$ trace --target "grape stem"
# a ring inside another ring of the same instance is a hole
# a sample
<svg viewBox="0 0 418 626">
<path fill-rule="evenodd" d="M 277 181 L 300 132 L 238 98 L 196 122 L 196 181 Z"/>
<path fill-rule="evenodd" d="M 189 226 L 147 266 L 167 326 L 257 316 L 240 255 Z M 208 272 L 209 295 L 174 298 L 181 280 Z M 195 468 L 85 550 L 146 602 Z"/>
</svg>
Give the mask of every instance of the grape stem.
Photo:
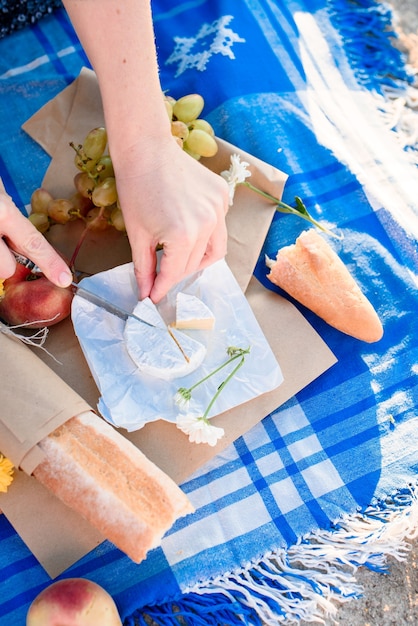
<svg viewBox="0 0 418 626">
<path fill-rule="evenodd" d="M 89 178 L 96 182 L 98 179 L 98 174 L 95 175 L 86 167 L 87 161 L 92 160 L 85 156 L 82 150 L 82 145 L 76 146 L 72 140 L 69 144 L 71 148 L 73 148 L 77 155 L 80 160 L 81 170 L 86 173 Z"/>
<path fill-rule="evenodd" d="M 104 211 L 105 207 L 101 206 L 99 212 L 96 217 L 92 221 L 87 223 L 84 229 L 81 234 L 71 257 L 69 265 L 72 272 L 74 273 L 76 259 L 82 246 L 89 231 L 96 221 L 102 218 Z"/>
</svg>

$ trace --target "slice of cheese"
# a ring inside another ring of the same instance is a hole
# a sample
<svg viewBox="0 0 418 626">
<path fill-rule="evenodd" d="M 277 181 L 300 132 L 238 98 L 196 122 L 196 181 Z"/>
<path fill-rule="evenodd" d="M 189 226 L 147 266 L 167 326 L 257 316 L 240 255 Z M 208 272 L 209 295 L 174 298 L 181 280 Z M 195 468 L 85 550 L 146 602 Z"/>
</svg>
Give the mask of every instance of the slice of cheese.
<svg viewBox="0 0 418 626">
<path fill-rule="evenodd" d="M 137 316 L 144 320 L 150 324 L 161 329 L 166 330 L 166 325 L 156 306 L 150 298 L 146 298 L 138 302 L 135 308 L 132 312 L 132 314 Z M 130 317 L 131 321 L 134 319 Z"/>
<path fill-rule="evenodd" d="M 215 322 L 215 318 L 209 307 L 196 296 L 180 292 L 176 295 L 176 320 L 173 326 L 178 329 L 203 330 L 209 330 L 213 329 Z"/>
<path fill-rule="evenodd" d="M 125 326 L 124 335 L 126 348 L 131 358 L 141 372 L 156 377 L 166 380 L 170 380 L 187 375 L 199 367 L 206 355 L 206 347 L 200 342 L 175 329 L 169 330 L 151 299 L 147 298 L 138 303 L 132 313 L 156 326 L 154 327 L 149 326 L 129 316 Z"/>
</svg>

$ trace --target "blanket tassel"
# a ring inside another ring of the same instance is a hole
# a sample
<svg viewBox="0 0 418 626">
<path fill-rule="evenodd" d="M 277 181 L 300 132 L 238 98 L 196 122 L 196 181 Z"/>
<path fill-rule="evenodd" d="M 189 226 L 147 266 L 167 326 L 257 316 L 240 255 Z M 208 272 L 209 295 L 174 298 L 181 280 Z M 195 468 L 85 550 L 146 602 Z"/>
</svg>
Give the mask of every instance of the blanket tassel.
<svg viewBox="0 0 418 626">
<path fill-rule="evenodd" d="M 382 120 L 388 129 L 394 132 L 402 148 L 408 155 L 413 164 L 418 165 L 417 149 L 418 145 L 418 93 L 415 70 L 408 66 L 406 55 L 393 44 L 400 38 L 393 27 L 393 15 L 391 6 L 385 2 L 374 0 L 352 0 L 348 3 L 344 0 L 328 0 L 328 12 L 332 23 L 340 35 L 340 44 L 343 48 L 358 82 L 375 95 L 377 108 L 380 112 Z"/>
<path fill-rule="evenodd" d="M 162 605 L 144 607 L 125 619 L 124 626 L 218 626 L 222 624 L 234 625 L 271 626 L 281 623 L 288 625 L 297 624 L 302 620 L 324 624 L 326 619 L 332 619 L 336 614 L 340 604 L 362 596 L 362 588 L 356 581 L 356 573 L 359 567 L 364 566 L 381 573 L 388 573 L 387 557 L 403 562 L 411 548 L 411 541 L 418 536 L 418 486 L 367 509 L 364 513 L 351 514 L 338 521 L 332 529 L 313 532 L 288 550 L 280 549 L 264 555 L 262 559 L 235 571 L 185 589 L 183 595 Z"/>
</svg>

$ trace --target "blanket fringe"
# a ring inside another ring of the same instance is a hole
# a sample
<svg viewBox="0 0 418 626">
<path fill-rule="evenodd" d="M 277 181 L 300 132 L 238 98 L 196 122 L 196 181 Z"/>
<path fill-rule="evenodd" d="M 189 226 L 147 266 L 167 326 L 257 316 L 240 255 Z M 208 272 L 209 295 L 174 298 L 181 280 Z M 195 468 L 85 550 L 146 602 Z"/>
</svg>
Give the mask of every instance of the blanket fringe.
<svg viewBox="0 0 418 626">
<path fill-rule="evenodd" d="M 339 33 L 341 45 L 344 49 L 346 56 L 359 84 L 363 86 L 376 96 L 377 109 L 381 114 L 383 122 L 389 130 L 394 132 L 402 148 L 408 155 L 412 163 L 418 166 L 418 102 L 417 71 L 409 65 L 405 54 L 393 44 L 400 38 L 393 27 L 393 14 L 390 5 L 380 1 L 372 0 L 328 0 L 328 12 L 331 22 Z"/>
<path fill-rule="evenodd" d="M 341 43 L 353 70 L 359 83 L 371 91 L 381 92 L 383 86 L 396 88 L 403 84 L 414 84 L 414 73 L 408 66 L 405 54 L 392 44 L 399 38 L 393 27 L 393 14 L 390 5 L 378 0 L 328 0 L 328 11 L 332 23 L 339 34 Z"/>
<path fill-rule="evenodd" d="M 388 558 L 403 562 L 411 549 L 411 542 L 418 537 L 418 486 L 412 486 L 380 502 L 375 502 L 364 511 L 345 516 L 328 530 L 317 530 L 287 549 L 278 549 L 265 554 L 262 558 L 234 571 L 184 589 L 181 596 L 159 605 L 143 607 L 124 620 L 124 626 L 216 626 L 225 625 L 274 626 L 278 624 L 297 625 L 302 621 L 322 624 L 335 619 L 339 606 L 362 595 L 363 589 L 355 577 L 359 567 L 365 567 L 382 574 L 389 573 Z M 328 0 L 328 13 L 341 37 L 341 43 L 358 82 L 376 96 L 377 107 L 386 126 L 395 133 L 402 147 L 418 166 L 418 92 L 415 73 L 407 64 L 404 54 L 392 45 L 397 36 L 392 27 L 392 13 L 389 5 L 373 0 Z"/>
<path fill-rule="evenodd" d="M 363 566 L 380 573 L 388 573 L 388 557 L 404 562 L 411 547 L 411 543 L 418 535 L 418 486 L 407 490 L 372 506 L 362 513 L 358 512 L 344 517 L 329 530 L 317 530 L 290 548 L 271 551 L 261 559 L 237 570 L 185 589 L 183 595 L 162 605 L 144 607 L 125 620 L 123 626 L 171 626 L 230 625 L 273 626 L 279 623 L 298 624 L 301 620 L 325 624 L 325 620 L 334 618 L 340 605 L 352 599 L 361 597 L 363 590 L 356 580 L 356 573 L 359 567 Z"/>
</svg>

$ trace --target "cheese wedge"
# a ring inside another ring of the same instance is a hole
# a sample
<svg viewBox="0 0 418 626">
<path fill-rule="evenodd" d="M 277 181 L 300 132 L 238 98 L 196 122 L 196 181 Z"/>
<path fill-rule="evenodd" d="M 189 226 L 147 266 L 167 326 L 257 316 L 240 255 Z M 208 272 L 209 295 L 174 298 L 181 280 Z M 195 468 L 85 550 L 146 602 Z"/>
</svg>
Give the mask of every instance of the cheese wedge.
<svg viewBox="0 0 418 626">
<path fill-rule="evenodd" d="M 166 380 L 170 380 L 187 375 L 199 367 L 206 355 L 206 348 L 202 343 L 175 329 L 168 329 L 157 308 L 150 299 L 146 298 L 138 303 L 132 313 L 154 325 L 155 327 L 148 326 L 131 317 L 126 322 L 124 333 L 125 344 L 129 355 L 142 373 Z"/>
<path fill-rule="evenodd" d="M 212 312 L 206 304 L 196 296 L 180 292 L 176 295 L 176 320 L 173 326 L 178 329 L 199 330 L 212 330 L 215 323 L 215 318 Z"/>
</svg>

